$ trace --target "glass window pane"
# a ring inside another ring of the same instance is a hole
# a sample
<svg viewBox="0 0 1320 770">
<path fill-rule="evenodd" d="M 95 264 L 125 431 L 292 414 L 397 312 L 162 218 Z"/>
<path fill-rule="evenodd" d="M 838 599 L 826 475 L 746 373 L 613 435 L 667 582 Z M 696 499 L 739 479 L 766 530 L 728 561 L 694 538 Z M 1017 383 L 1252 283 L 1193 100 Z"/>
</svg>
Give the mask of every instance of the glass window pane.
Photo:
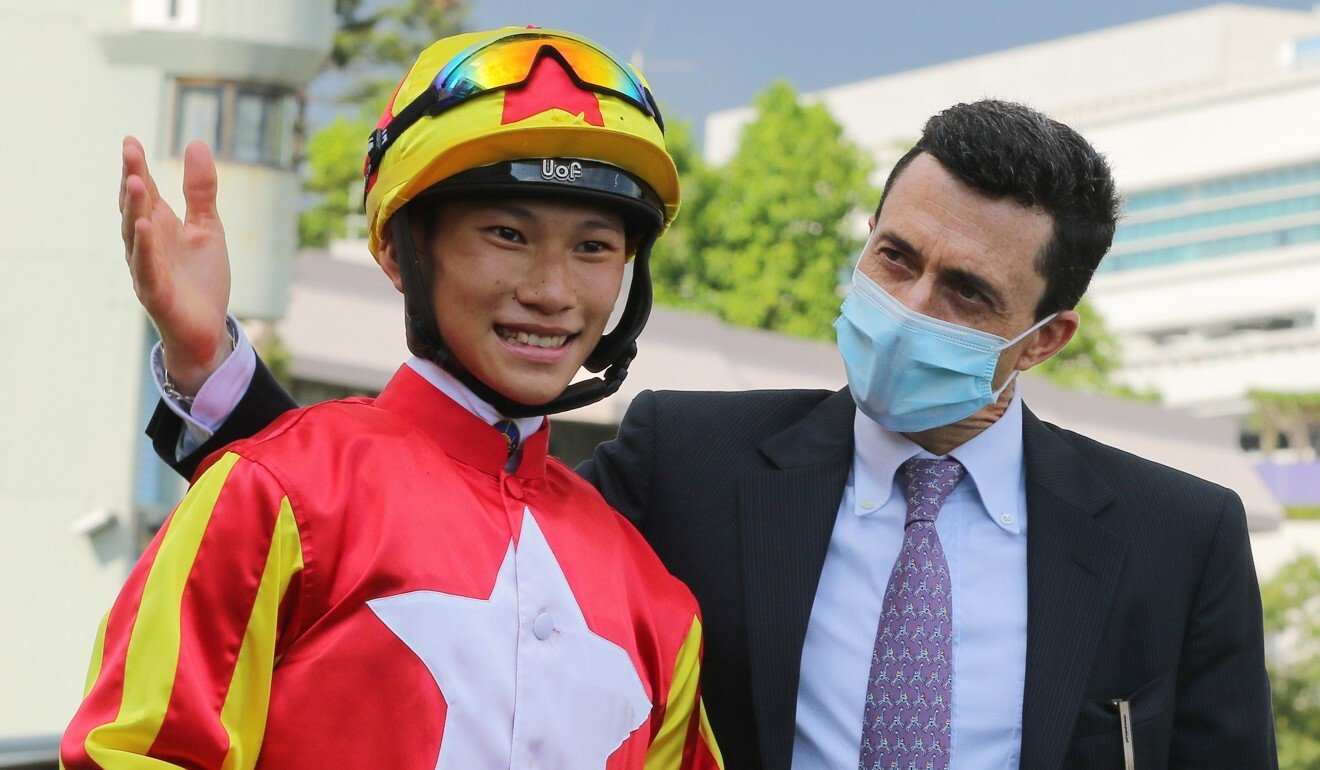
<svg viewBox="0 0 1320 770">
<path fill-rule="evenodd" d="M 245 163 L 260 163 L 266 160 L 264 142 L 265 98 L 260 93 L 240 92 L 236 98 L 234 110 L 233 143 L 231 154 L 232 160 Z"/>
<path fill-rule="evenodd" d="M 265 117 L 263 146 L 264 150 L 263 162 L 273 165 L 282 165 L 283 147 L 285 143 L 285 128 L 284 97 L 272 94 L 267 96 L 264 100 L 264 113 Z"/>
<path fill-rule="evenodd" d="M 175 152 L 180 155 L 189 142 L 199 140 L 207 143 L 213 150 L 217 150 L 221 110 L 221 98 L 219 90 L 214 87 L 204 87 L 189 86 L 180 88 L 176 116 Z"/>
<path fill-rule="evenodd" d="M 283 129 L 280 162 L 283 167 L 293 168 L 296 160 L 295 152 L 301 138 L 299 121 L 301 109 L 300 99 L 294 95 L 288 95 L 283 98 Z"/>
</svg>

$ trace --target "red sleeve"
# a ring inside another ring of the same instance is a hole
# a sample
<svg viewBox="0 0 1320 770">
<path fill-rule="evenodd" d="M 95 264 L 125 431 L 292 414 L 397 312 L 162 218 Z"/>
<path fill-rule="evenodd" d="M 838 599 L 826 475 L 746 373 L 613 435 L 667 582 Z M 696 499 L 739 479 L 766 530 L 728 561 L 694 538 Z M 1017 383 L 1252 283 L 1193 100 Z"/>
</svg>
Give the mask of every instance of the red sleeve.
<svg viewBox="0 0 1320 770">
<path fill-rule="evenodd" d="M 138 562 L 100 629 L 88 677 L 87 694 L 61 741 L 61 766 L 68 769 L 137 767 L 250 768 L 255 764 L 263 738 L 273 665 L 280 651 L 280 633 L 297 602 L 303 567 L 301 537 L 288 499 L 269 472 L 234 453 L 226 453 L 200 477 Z"/>
</svg>

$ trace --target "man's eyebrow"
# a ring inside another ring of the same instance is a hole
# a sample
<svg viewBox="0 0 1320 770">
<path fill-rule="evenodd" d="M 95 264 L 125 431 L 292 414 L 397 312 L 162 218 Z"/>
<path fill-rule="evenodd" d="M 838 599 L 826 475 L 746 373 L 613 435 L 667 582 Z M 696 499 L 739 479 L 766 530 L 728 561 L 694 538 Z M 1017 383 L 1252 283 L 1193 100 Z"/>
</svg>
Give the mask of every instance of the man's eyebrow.
<svg viewBox="0 0 1320 770">
<path fill-rule="evenodd" d="M 947 268 L 941 271 L 941 276 L 945 279 L 970 285 L 984 296 L 996 312 L 1003 312 L 1005 308 L 1004 298 L 997 288 L 980 276 L 960 268 Z"/>
<path fill-rule="evenodd" d="M 946 268 L 941 271 L 941 278 L 947 281 L 960 282 L 971 286 L 984 296 L 995 312 L 1002 313 L 1006 310 L 1005 298 L 997 288 L 984 278 L 972 272 L 959 268 Z M 889 244 L 906 255 L 922 259 L 923 255 L 908 241 L 900 235 L 891 231 L 881 231 L 878 240 Z"/>
<path fill-rule="evenodd" d="M 879 240 L 888 242 L 894 246 L 900 251 L 906 254 L 916 256 L 920 256 L 918 250 L 914 247 L 905 239 L 901 236 L 891 231 L 881 231 Z"/>
</svg>

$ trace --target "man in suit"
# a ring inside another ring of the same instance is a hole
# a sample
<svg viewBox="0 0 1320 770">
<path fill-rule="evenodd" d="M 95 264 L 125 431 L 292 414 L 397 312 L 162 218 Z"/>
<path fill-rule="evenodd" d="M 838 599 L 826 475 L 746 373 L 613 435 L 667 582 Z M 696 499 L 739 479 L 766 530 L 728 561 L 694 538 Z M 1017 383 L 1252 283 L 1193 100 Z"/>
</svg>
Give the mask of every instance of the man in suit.
<svg viewBox="0 0 1320 770">
<path fill-rule="evenodd" d="M 1016 393 L 1015 376 L 1057 354 L 1078 329 L 1076 306 L 1113 237 L 1118 202 L 1105 161 L 1073 130 L 1021 105 L 986 101 L 952 107 L 929 120 L 917 145 L 899 161 L 888 180 L 837 327 L 850 386 L 839 392 L 643 393 L 633 402 L 615 438 L 578 470 L 641 530 L 671 571 L 691 587 L 703 608 L 708 636 L 704 691 L 711 721 L 730 768 L 894 768 L 1066 770 L 1148 768 L 1268 770 L 1277 766 L 1263 648 L 1260 602 L 1241 501 L 1230 491 L 1039 421 Z M 204 411 L 230 418 L 203 424 L 179 404 L 158 409 L 149 429 L 162 456 L 185 473 L 207 452 L 258 429 L 292 403 L 238 340 L 242 353 L 224 360 L 243 382 L 255 365 L 252 387 L 226 387 L 230 402 Z M 202 382 L 224 356 L 182 355 L 185 323 L 161 330 L 188 382 Z"/>
</svg>

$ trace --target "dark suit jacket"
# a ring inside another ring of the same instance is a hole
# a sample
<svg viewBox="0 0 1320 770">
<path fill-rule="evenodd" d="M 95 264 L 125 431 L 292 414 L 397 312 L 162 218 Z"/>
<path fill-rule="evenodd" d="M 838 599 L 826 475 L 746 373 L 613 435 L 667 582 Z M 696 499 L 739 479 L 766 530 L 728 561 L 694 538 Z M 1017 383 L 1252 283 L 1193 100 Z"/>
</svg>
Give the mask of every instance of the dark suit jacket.
<svg viewBox="0 0 1320 770">
<path fill-rule="evenodd" d="M 1277 767 L 1263 645 L 1260 601 L 1241 501 L 1223 488 L 1043 423 L 1023 410 L 1028 514 L 1028 633 L 1021 770 L 1106 770 L 1124 767 L 1114 698 L 1131 699 L 1137 769 L 1270 770 Z M 578 471 L 600 488 L 608 501 L 635 522 L 670 570 L 692 588 L 703 609 L 706 632 L 703 690 L 709 715 L 729 770 L 790 768 L 802 644 L 831 532 L 851 464 L 854 405 L 846 392 L 643 393 L 631 404 L 616 440 L 602 445 Z M 231 439 L 253 432 L 291 404 L 263 370 L 221 434 L 178 467 L 189 475 L 197 459 Z M 179 420 L 159 409 L 149 431 L 171 462 Z"/>
</svg>

